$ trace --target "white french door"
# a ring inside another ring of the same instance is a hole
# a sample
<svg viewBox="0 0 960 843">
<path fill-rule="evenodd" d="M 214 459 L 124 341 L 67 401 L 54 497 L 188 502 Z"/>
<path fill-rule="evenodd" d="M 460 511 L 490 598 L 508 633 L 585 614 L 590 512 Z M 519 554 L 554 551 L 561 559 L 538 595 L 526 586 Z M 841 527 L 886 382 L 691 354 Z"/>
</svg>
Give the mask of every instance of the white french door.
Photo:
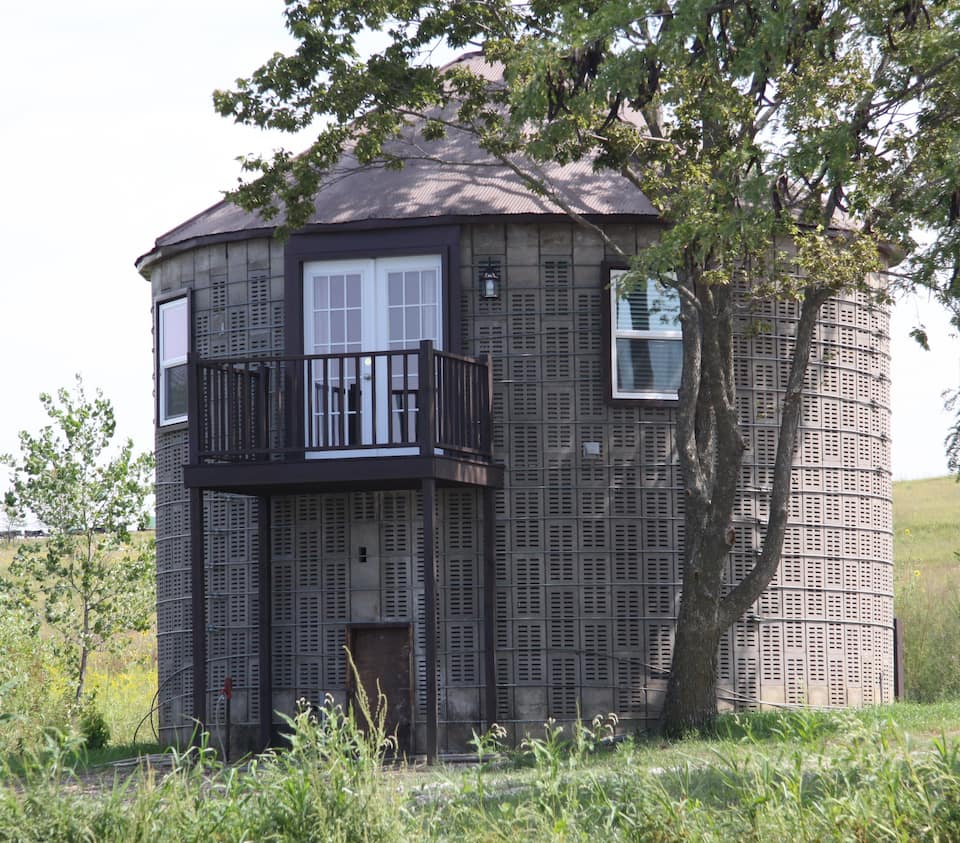
<svg viewBox="0 0 960 843">
<path fill-rule="evenodd" d="M 442 346 L 441 263 L 438 254 L 405 257 L 312 262 L 304 263 L 304 354 L 331 355 L 309 364 L 307 378 L 311 393 L 306 407 L 308 438 L 318 449 L 334 448 L 333 455 L 352 455 L 351 445 L 360 453 L 380 454 L 376 446 L 410 441 L 411 447 L 398 452 L 413 452 L 416 439 L 416 396 L 419 380 L 416 356 L 377 354 L 417 348 L 421 340 L 430 339 L 438 349 Z"/>
</svg>

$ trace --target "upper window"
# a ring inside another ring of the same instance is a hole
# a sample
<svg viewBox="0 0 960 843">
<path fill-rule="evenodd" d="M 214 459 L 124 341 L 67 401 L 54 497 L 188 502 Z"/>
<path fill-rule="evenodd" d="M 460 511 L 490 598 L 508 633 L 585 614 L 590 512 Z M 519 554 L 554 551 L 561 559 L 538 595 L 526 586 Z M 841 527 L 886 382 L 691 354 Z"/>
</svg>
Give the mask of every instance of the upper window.
<svg viewBox="0 0 960 843">
<path fill-rule="evenodd" d="M 186 296 L 161 303 L 158 308 L 158 422 L 162 426 L 187 420 L 187 358 L 189 346 L 189 334 L 188 301 Z"/>
<path fill-rule="evenodd" d="M 611 269 L 610 274 L 611 339 L 612 396 L 616 398 L 676 399 L 682 370 L 682 353 L 679 296 L 676 290 L 664 287 L 651 279 L 637 283 L 627 290 L 622 287 L 620 281 L 628 272 L 623 269 Z"/>
</svg>

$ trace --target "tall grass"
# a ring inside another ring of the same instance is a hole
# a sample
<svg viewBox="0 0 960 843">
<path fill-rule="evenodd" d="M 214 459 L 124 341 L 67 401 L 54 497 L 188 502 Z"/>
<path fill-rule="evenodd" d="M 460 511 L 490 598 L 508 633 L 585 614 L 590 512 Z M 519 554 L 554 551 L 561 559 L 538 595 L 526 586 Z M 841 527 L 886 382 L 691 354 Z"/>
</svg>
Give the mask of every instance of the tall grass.
<svg viewBox="0 0 960 843">
<path fill-rule="evenodd" d="M 290 749 L 258 758 L 244 768 L 225 768 L 204 748 L 174 758 L 172 772 L 164 777 L 147 768 L 126 782 L 92 793 L 70 774 L 68 746 L 54 741 L 15 778 L 0 777 L 0 840 L 35 841 L 236 841 L 504 841 L 814 841 L 960 840 L 960 745 L 950 738 L 936 738 L 918 746 L 890 720 L 880 716 L 805 714 L 750 716 L 730 721 L 729 737 L 682 741 L 669 747 L 637 741 L 613 744 L 603 722 L 576 727 L 572 733 L 548 723 L 542 737 L 528 738 L 514 755 L 502 752 L 494 732 L 476 738 L 484 763 L 462 770 L 417 771 L 387 765 L 388 740 L 380 724 L 361 731 L 350 717 L 329 701 L 319 712 L 302 711 L 290 721 Z"/>
</svg>

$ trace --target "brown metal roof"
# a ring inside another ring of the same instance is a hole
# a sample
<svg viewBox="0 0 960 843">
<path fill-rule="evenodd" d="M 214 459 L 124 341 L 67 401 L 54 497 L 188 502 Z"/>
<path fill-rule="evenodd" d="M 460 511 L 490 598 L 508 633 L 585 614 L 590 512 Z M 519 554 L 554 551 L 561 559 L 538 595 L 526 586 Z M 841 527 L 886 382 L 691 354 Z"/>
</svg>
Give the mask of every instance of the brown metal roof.
<svg viewBox="0 0 960 843">
<path fill-rule="evenodd" d="M 362 166 L 348 153 L 318 192 L 310 225 L 339 225 L 378 221 L 428 221 L 442 218 L 565 213 L 561 204 L 531 192 L 516 173 L 481 150 L 472 134 L 452 128 L 442 140 L 424 141 L 413 125 L 398 139 L 387 146 L 388 151 L 405 159 L 403 169 Z M 609 171 L 594 172 L 590 161 L 583 161 L 564 166 L 548 165 L 542 168 L 563 203 L 578 214 L 656 216 L 656 211 L 647 198 L 618 175 Z M 141 267 L 176 245 L 191 242 L 227 239 L 272 229 L 274 225 L 225 201 L 220 202 L 157 238 L 155 248 L 137 261 Z M 477 73 L 495 81 L 500 75 L 500 68 L 486 63 L 480 54 L 471 54 L 457 60 Z"/>
</svg>

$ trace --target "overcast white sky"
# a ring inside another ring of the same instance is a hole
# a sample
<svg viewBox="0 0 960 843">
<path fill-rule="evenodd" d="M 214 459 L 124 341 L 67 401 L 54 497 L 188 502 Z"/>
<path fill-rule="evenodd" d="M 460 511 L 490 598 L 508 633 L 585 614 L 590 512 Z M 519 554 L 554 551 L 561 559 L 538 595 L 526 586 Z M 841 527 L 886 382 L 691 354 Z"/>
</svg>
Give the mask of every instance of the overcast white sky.
<svg viewBox="0 0 960 843">
<path fill-rule="evenodd" d="M 153 447 L 149 286 L 132 267 L 136 257 L 150 249 L 156 237 L 214 202 L 236 181 L 239 154 L 272 149 L 280 140 L 232 124 L 213 113 L 210 92 L 253 70 L 275 51 L 292 45 L 283 28 L 281 0 L 49 0 L 34 4 L 4 2 L 0 11 L 0 75 L 3 91 L 0 113 L 0 253 L 4 273 L 0 286 L 0 440 L 0 453 L 17 450 L 17 430 L 39 428 L 45 421 L 37 395 L 71 383 L 79 371 L 90 389 L 99 386 L 115 404 L 120 434 L 132 436 L 140 450 Z M 893 471 L 895 480 L 946 474 L 943 443 L 948 421 L 939 395 L 960 381 L 960 342 L 949 336 L 945 317 L 921 301 L 899 305 L 893 321 Z M 918 320 L 926 324 L 935 349 L 922 353 L 906 335 Z"/>
</svg>

